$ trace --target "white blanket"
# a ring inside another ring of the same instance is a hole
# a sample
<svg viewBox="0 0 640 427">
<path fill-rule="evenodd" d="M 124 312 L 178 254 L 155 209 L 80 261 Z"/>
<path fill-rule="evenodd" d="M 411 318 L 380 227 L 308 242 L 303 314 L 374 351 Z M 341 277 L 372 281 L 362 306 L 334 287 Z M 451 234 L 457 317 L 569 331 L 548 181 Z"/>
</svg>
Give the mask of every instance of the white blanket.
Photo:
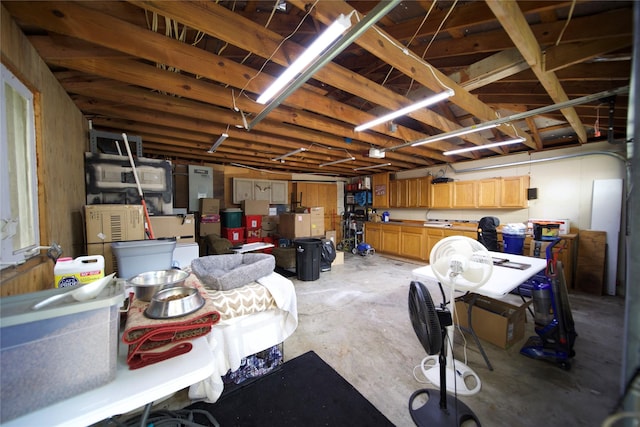
<svg viewBox="0 0 640 427">
<path fill-rule="evenodd" d="M 213 356 L 216 361 L 216 370 L 211 377 L 190 387 L 188 396 L 193 400 L 204 400 L 211 403 L 216 401 L 220 396 L 224 387 L 222 377 L 230 371 L 238 369 L 243 358 L 269 348 L 282 342 L 294 332 L 298 324 L 297 303 L 294 286 L 292 281 L 275 272 L 256 281 L 267 288 L 275 301 L 278 308 L 221 321 L 213 327 L 208 337 Z"/>
</svg>

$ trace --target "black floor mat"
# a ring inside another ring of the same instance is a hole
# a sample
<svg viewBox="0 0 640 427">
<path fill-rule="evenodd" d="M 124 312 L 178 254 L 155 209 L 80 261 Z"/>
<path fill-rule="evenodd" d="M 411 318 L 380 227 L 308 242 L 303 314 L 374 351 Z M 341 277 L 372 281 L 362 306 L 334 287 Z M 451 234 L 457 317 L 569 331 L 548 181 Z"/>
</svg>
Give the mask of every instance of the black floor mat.
<svg viewBox="0 0 640 427">
<path fill-rule="evenodd" d="M 308 352 L 281 365 L 278 369 L 247 385 L 222 396 L 217 402 L 212 404 L 201 402 L 188 406 L 185 410 L 197 409 L 207 411 L 223 426 L 347 426 L 351 427 L 364 426 L 392 426 L 393 424 L 349 383 L 325 362 L 315 352 Z M 193 421 L 206 424 L 207 420 L 204 415 L 196 413 Z"/>
<path fill-rule="evenodd" d="M 274 270 L 277 273 L 283 276 L 288 278 L 291 277 L 296 276 L 297 273 L 296 273 L 295 269 L 291 270 L 290 269 L 286 269 L 276 266 Z"/>
</svg>

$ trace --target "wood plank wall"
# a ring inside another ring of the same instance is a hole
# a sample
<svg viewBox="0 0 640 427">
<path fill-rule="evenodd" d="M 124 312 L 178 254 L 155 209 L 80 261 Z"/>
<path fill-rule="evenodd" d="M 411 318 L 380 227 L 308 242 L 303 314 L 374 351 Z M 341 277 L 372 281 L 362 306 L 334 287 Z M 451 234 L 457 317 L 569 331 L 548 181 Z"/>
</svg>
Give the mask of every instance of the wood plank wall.
<svg viewBox="0 0 640 427">
<path fill-rule="evenodd" d="M 84 152 L 88 150 L 88 123 L 84 118 L 6 10 L 2 5 L 0 31 L 2 62 L 29 87 L 36 93 L 36 121 L 39 207 L 41 245 L 47 245 L 54 241 L 62 246 L 65 256 L 77 257 L 84 253 L 84 231 L 82 213 L 85 202 L 84 163 Z M 46 289 L 53 286 L 53 262 L 43 255 L 16 268 L 10 267 L 0 271 L 0 296 Z"/>
</svg>

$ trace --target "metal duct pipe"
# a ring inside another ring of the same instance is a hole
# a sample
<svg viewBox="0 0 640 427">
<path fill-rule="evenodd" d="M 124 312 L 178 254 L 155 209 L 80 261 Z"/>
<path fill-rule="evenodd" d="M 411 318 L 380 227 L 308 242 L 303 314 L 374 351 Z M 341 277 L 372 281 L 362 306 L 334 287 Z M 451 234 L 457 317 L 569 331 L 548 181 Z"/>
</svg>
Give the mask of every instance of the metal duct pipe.
<svg viewBox="0 0 640 427">
<path fill-rule="evenodd" d="M 440 134 L 427 138 L 431 143 L 442 139 L 446 139 L 455 135 L 459 135 L 462 130 L 476 131 L 479 126 L 498 125 L 553 111 L 578 105 L 629 92 L 629 86 L 624 86 L 616 89 L 604 91 L 559 103 L 516 114 L 485 122 L 471 126 Z M 409 146 L 421 141 L 417 140 L 392 147 L 381 149 L 382 152 L 392 151 Z"/>
<path fill-rule="evenodd" d="M 529 160 L 496 165 L 492 165 L 456 170 L 450 163 L 449 166 L 456 174 L 473 172 L 500 168 L 538 163 L 550 161 L 554 161 L 587 156 L 592 155 L 609 155 L 627 164 L 627 159 L 618 153 L 606 151 L 593 151 L 595 152 L 571 154 L 546 158 Z"/>
</svg>

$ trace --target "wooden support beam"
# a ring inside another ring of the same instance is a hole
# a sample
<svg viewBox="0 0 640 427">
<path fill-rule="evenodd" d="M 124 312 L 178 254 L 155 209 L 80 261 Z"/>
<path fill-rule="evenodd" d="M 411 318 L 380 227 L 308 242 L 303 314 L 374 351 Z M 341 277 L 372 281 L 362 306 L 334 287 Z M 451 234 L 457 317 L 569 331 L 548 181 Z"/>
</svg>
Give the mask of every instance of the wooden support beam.
<svg viewBox="0 0 640 427">
<path fill-rule="evenodd" d="M 493 0 L 486 0 L 487 4 L 491 9 L 513 42 L 532 69 L 543 86 L 555 103 L 568 102 L 568 98 L 558 79 L 553 72 L 545 72 L 543 68 L 541 49 L 522 12 L 516 2 Z M 561 110 L 563 114 L 577 135 L 581 143 L 587 142 L 586 131 L 573 107 Z"/>
</svg>

